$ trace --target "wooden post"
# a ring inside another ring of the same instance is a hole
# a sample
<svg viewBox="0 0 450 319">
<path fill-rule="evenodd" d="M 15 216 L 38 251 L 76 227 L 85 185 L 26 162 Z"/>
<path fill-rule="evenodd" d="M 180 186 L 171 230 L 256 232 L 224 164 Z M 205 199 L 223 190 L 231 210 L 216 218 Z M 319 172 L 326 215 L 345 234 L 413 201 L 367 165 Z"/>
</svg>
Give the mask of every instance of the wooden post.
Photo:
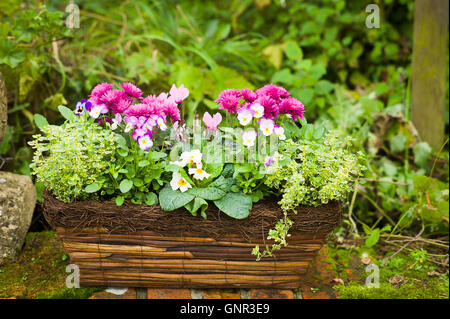
<svg viewBox="0 0 450 319">
<path fill-rule="evenodd" d="M 448 18 L 449 0 L 415 0 L 415 6 L 413 48 L 412 73 L 412 120 L 417 129 L 422 140 L 428 142 L 433 149 L 438 150 L 444 141 L 445 127 L 445 104 L 446 64 L 448 29 Z"/>
<path fill-rule="evenodd" d="M 0 140 L 1 142 L 6 132 L 7 118 L 7 104 L 6 89 L 2 74 L 0 73 Z"/>
</svg>

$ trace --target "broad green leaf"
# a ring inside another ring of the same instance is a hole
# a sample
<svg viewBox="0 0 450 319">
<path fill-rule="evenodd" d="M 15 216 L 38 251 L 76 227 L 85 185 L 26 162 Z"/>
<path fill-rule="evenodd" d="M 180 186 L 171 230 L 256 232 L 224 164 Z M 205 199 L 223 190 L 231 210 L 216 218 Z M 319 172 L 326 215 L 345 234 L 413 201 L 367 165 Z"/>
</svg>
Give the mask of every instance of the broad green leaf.
<svg viewBox="0 0 450 319">
<path fill-rule="evenodd" d="M 133 186 L 133 181 L 127 179 L 123 179 L 125 180 L 122 180 L 119 186 L 121 192 L 123 193 L 127 193 Z"/>
<path fill-rule="evenodd" d="M 139 160 L 138 166 L 141 167 L 145 167 L 151 164 L 150 163 L 148 160 L 141 160 L 140 162 Z"/>
<path fill-rule="evenodd" d="M 248 195 L 241 193 L 227 193 L 223 198 L 214 201 L 214 204 L 223 212 L 229 216 L 236 219 L 243 219 L 249 216 L 252 206 L 252 198 Z"/>
<path fill-rule="evenodd" d="M 65 106 L 59 104 L 58 109 L 61 114 L 66 120 L 70 120 L 72 119 L 74 115 L 73 111 Z"/>
<path fill-rule="evenodd" d="M 147 194 L 145 198 L 145 204 L 150 206 L 158 203 L 158 198 L 156 194 L 152 192 L 151 192 Z"/>
<path fill-rule="evenodd" d="M 115 199 L 116 205 L 118 206 L 122 206 L 122 205 L 124 202 L 124 197 L 122 196 L 117 196 Z"/>
<path fill-rule="evenodd" d="M 37 127 L 42 130 L 43 128 L 49 124 L 46 118 L 40 114 L 34 114 L 34 120 Z"/>
<path fill-rule="evenodd" d="M 172 211 L 182 207 L 187 204 L 195 198 L 195 196 L 190 194 L 186 192 L 182 193 L 182 192 L 178 190 L 174 191 L 168 184 L 159 192 L 159 200 L 161 208 L 165 211 Z"/>
<path fill-rule="evenodd" d="M 393 153 L 399 153 L 405 150 L 406 143 L 407 139 L 405 135 L 403 133 L 399 133 L 390 139 L 390 148 Z"/>
<path fill-rule="evenodd" d="M 286 43 L 286 47 L 285 52 L 288 58 L 292 60 L 296 60 L 298 61 L 302 59 L 303 57 L 303 53 L 301 49 L 298 45 L 298 44 L 293 41 L 289 41 Z"/>
<path fill-rule="evenodd" d="M 283 45 L 278 44 L 276 45 L 270 45 L 263 49 L 262 53 L 266 56 L 268 61 L 277 69 L 279 69 L 281 65 L 283 57 L 282 56 Z"/>
<path fill-rule="evenodd" d="M 177 172 L 182 168 L 178 165 L 174 164 L 169 164 L 165 167 L 165 171 L 172 172 Z"/>
<path fill-rule="evenodd" d="M 163 152 L 151 151 L 150 154 L 152 159 L 155 160 L 159 160 L 159 159 L 167 157 L 167 154 Z"/>
<path fill-rule="evenodd" d="M 7 38 L 2 38 L 4 39 L 0 39 L 0 65 L 5 64 L 11 67 L 12 68 L 16 68 L 19 64 L 25 60 L 25 52 L 23 49 L 16 47 L 11 39 Z"/>
<path fill-rule="evenodd" d="M 380 237 L 380 229 L 376 228 L 376 230 L 375 228 L 367 239 L 366 238 L 365 244 L 367 247 L 371 247 L 375 245 L 378 241 Z"/>
<path fill-rule="evenodd" d="M 193 200 L 184 206 L 193 216 L 196 216 L 199 208 L 201 211 L 202 216 L 205 216 L 204 212 L 205 212 L 208 207 L 208 203 L 203 199 L 198 197 L 195 197 L 194 200 Z"/>
<path fill-rule="evenodd" d="M 418 143 L 413 147 L 414 159 L 415 164 L 422 168 L 427 168 L 428 166 L 428 159 L 430 158 L 432 150 L 428 143 L 424 142 L 419 142 L 421 143 Z"/>
<path fill-rule="evenodd" d="M 200 188 L 194 187 L 188 190 L 187 193 L 191 194 L 204 199 L 209 200 L 217 200 L 223 197 L 226 193 L 226 192 L 220 189 L 220 188 L 208 186 L 209 187 Z"/>
<path fill-rule="evenodd" d="M 101 187 L 97 183 L 93 183 L 88 185 L 85 187 L 85 192 L 88 193 L 93 193 L 99 191 Z"/>
</svg>

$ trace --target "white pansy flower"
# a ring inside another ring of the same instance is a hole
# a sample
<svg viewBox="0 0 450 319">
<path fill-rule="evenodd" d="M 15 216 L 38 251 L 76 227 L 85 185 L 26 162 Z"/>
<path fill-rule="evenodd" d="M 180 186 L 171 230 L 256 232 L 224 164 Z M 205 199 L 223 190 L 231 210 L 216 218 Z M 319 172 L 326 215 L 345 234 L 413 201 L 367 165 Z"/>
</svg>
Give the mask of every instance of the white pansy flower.
<svg viewBox="0 0 450 319">
<path fill-rule="evenodd" d="M 251 105 L 250 108 L 254 113 L 254 117 L 257 118 L 261 118 L 264 114 L 264 108 L 261 104 L 257 103 L 255 103 Z"/>
<path fill-rule="evenodd" d="M 100 116 L 102 109 L 102 107 L 98 105 L 97 105 L 93 107 L 89 114 L 91 117 L 96 119 Z"/>
<path fill-rule="evenodd" d="M 165 123 L 163 118 L 159 117 L 158 117 L 156 121 L 158 126 L 160 129 L 160 130 L 164 131 L 167 130 L 167 127 Z"/>
<path fill-rule="evenodd" d="M 250 123 L 253 117 L 252 111 L 251 111 L 247 109 L 243 109 L 238 112 L 237 119 L 238 119 L 240 124 L 244 126 L 245 126 Z"/>
<path fill-rule="evenodd" d="M 259 122 L 261 132 L 262 132 L 264 136 L 270 136 L 273 132 L 275 125 L 274 121 L 270 119 L 261 119 Z"/>
<path fill-rule="evenodd" d="M 285 140 L 286 138 L 285 134 L 284 133 L 284 128 L 283 128 L 279 126 L 275 126 L 274 131 L 274 132 L 278 137 L 281 140 Z"/>
<path fill-rule="evenodd" d="M 256 139 L 257 133 L 256 131 L 247 131 L 242 133 L 243 145 L 248 147 L 253 146 Z"/>
<path fill-rule="evenodd" d="M 180 173 L 176 172 L 174 172 L 172 176 L 172 179 L 170 183 L 171 188 L 175 191 L 175 190 L 179 189 L 181 192 L 185 192 L 186 191 L 190 188 L 192 188 L 192 186 L 182 177 Z"/>
</svg>

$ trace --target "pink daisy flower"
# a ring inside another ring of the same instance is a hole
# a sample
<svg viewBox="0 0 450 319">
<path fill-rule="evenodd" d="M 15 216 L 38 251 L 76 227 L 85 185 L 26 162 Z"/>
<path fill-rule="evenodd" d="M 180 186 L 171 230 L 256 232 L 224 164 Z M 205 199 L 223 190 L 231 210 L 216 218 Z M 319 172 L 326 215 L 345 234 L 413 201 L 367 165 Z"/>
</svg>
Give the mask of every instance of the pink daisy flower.
<svg viewBox="0 0 450 319">
<path fill-rule="evenodd" d="M 132 102 L 131 99 L 127 98 L 125 98 L 119 100 L 112 105 L 112 111 L 115 113 L 124 113 L 126 109 L 128 109 L 130 106 Z"/>
<path fill-rule="evenodd" d="M 138 87 L 133 84 L 129 82 L 125 82 L 127 83 L 121 83 L 120 85 L 125 92 L 129 95 L 137 99 L 141 99 L 142 95 L 142 92 Z"/>
<path fill-rule="evenodd" d="M 282 98 L 286 98 L 290 97 L 290 93 L 285 89 L 281 87 L 273 85 L 274 84 L 269 84 L 257 90 L 256 91 L 256 92 L 259 97 L 264 96 L 268 96 L 274 100 L 278 100 Z"/>
<path fill-rule="evenodd" d="M 242 98 L 246 100 L 247 102 L 252 103 L 253 101 L 257 99 L 258 95 L 253 91 L 247 88 L 245 89 L 238 90 Z"/>
<path fill-rule="evenodd" d="M 93 90 L 91 92 L 90 97 L 100 97 L 108 91 L 111 90 L 114 85 L 106 82 L 102 83 L 101 83 L 95 86 Z"/>
<path fill-rule="evenodd" d="M 159 111 L 154 107 L 156 106 L 148 104 L 142 103 L 136 103 L 138 104 L 133 104 L 124 111 L 124 114 L 130 116 L 135 116 L 137 117 L 142 116 L 149 117 L 149 116 L 157 113 Z"/>
<path fill-rule="evenodd" d="M 226 109 L 229 113 L 233 113 L 236 112 L 240 102 L 240 96 L 241 96 L 238 90 L 232 89 L 228 89 L 223 91 L 222 91 L 219 96 L 215 101 L 216 103 L 222 105 L 218 108 L 221 109 Z"/>
<path fill-rule="evenodd" d="M 278 116 L 279 112 L 278 106 L 275 100 L 271 98 L 268 96 L 261 96 L 254 102 L 263 106 L 264 108 L 264 112 L 263 117 L 272 119 Z"/>
<path fill-rule="evenodd" d="M 305 109 L 303 103 L 298 100 L 294 98 L 286 98 L 288 99 L 283 99 L 279 105 L 279 109 L 280 113 L 287 114 L 291 115 L 293 120 L 297 120 L 298 119 L 302 120 L 304 119 L 304 115 Z"/>
<path fill-rule="evenodd" d="M 121 90 L 117 89 L 113 89 L 106 92 L 101 96 L 100 101 L 107 104 L 113 104 L 119 101 L 120 100 L 124 99 L 127 97 L 125 92 Z"/>
</svg>

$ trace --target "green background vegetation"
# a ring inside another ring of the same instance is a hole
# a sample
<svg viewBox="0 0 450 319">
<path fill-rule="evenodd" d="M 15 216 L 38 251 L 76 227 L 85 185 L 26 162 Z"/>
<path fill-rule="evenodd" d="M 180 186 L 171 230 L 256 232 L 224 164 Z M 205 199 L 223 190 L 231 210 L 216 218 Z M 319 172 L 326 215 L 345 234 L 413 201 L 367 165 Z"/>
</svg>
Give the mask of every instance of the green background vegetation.
<svg viewBox="0 0 450 319">
<path fill-rule="evenodd" d="M 405 264 L 398 269 L 393 267 L 383 275 L 392 277 L 413 265 L 405 274 L 420 281 L 429 280 L 448 289 L 448 144 L 439 152 L 433 151 L 426 142 L 420 140 L 411 123 L 411 66 L 414 2 L 403 0 L 368 1 L 332 0 L 313 1 L 247 0 L 213 1 L 75 1 L 80 8 L 80 28 L 71 30 L 64 26 L 66 2 L 57 1 L 32 1 L 3 0 L 0 4 L 0 70 L 5 78 L 8 96 L 8 125 L 6 137 L 0 143 L 0 166 L 4 162 L 2 169 L 29 175 L 32 152 L 27 143 L 38 130 L 33 122 L 33 114 L 40 113 L 47 117 L 50 123 L 62 123 L 57 106 L 65 105 L 71 108 L 99 82 L 133 81 L 149 93 L 167 91 L 172 83 L 183 84 L 191 91 L 186 107 L 188 119 L 193 120 L 194 112 L 215 111 L 218 107 L 213 101 L 221 90 L 228 88 L 259 87 L 269 82 L 284 86 L 305 104 L 308 123 L 323 124 L 353 138 L 352 148 L 367 154 L 365 177 L 356 182 L 347 202 L 344 224 L 336 230 L 335 238 L 341 240 L 358 239 L 359 251 L 366 249 L 373 258 L 384 258 L 407 244 L 392 261 L 400 258 Z M 386 282 L 389 277 L 382 277 L 382 289 L 395 289 L 388 296 L 407 298 L 442 297 L 441 292 L 420 293 L 406 284 L 397 288 Z M 373 2 L 380 6 L 381 29 L 365 28 L 366 5 Z M 378 297 L 362 290 L 360 281 L 337 289 L 343 297 Z M 432 264 L 439 277 L 427 278 L 429 271 L 418 270 L 412 255 L 423 254 L 424 263 Z M 446 131 L 448 136 L 448 85 L 447 81 Z M 14 295 L 0 287 L 2 296 Z M 35 293 L 24 296 L 36 297 Z"/>
</svg>

